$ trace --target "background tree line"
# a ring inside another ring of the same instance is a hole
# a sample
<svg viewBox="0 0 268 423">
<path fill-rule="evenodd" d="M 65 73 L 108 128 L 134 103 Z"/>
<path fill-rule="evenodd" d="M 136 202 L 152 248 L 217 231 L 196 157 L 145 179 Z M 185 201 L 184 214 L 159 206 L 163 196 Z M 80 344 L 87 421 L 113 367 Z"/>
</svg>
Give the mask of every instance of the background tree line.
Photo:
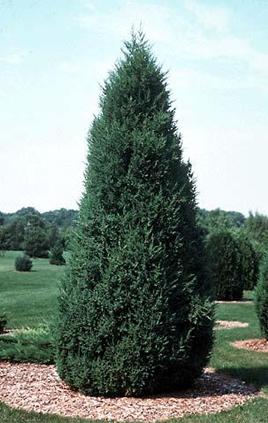
<svg viewBox="0 0 268 423">
<path fill-rule="evenodd" d="M 26 253 L 32 257 L 48 257 L 48 253 L 56 244 L 60 242 L 65 250 L 67 247 L 70 230 L 78 212 L 74 210 L 61 209 L 42 213 L 31 207 L 25 207 L 13 213 L 6 213 L 0 212 L 0 251 L 11 250 L 26 251 Z"/>
<path fill-rule="evenodd" d="M 65 248 L 67 248 L 69 234 L 72 226 L 78 215 L 78 210 L 61 208 L 61 209 L 41 213 L 32 207 L 25 207 L 13 213 L 4 213 L 0 211 L 0 250 L 25 250 L 25 244 L 32 238 L 38 238 L 44 245 L 44 250 L 46 250 L 55 243 L 56 239 L 61 238 Z M 198 221 L 205 239 L 210 234 L 222 230 L 228 230 L 238 235 L 243 235 L 248 237 L 254 245 L 254 247 L 261 256 L 266 251 L 268 244 L 268 217 L 258 213 L 251 213 L 246 218 L 242 213 L 234 211 L 224 211 L 219 208 L 211 211 L 199 208 L 198 211 Z"/>
</svg>

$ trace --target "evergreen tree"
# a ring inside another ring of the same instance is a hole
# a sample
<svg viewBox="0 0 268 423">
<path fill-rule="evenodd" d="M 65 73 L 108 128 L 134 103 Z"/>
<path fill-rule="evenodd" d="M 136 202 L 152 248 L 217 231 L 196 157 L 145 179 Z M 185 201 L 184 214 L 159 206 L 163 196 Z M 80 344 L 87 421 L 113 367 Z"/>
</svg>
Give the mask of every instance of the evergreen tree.
<svg viewBox="0 0 268 423">
<path fill-rule="evenodd" d="M 249 236 L 243 231 L 237 231 L 238 235 L 237 239 L 239 243 L 239 247 L 241 251 L 242 266 L 242 270 L 241 277 L 243 284 L 243 290 L 253 290 L 257 284 L 259 273 L 259 269 L 260 255 L 257 250 L 255 246 L 256 244 L 250 240 Z"/>
<path fill-rule="evenodd" d="M 63 256 L 64 249 L 63 248 L 62 242 L 59 240 L 57 241 L 56 241 L 54 245 L 51 249 L 50 260 L 50 264 L 57 265 L 63 265 L 65 264 L 65 260 Z"/>
<path fill-rule="evenodd" d="M 25 253 L 31 257 L 36 258 L 36 257 L 41 258 L 47 258 L 48 256 L 48 252 L 49 244 L 46 232 L 42 227 L 33 225 L 29 225 L 26 229 L 25 232 L 24 245 Z"/>
<path fill-rule="evenodd" d="M 196 208 L 195 189 L 190 164 L 183 161 L 181 140 L 178 134 L 165 74 L 155 60 L 142 34 L 138 34 L 125 44 L 124 56 L 106 81 L 100 101 L 100 115 L 95 118 L 88 136 L 88 162 L 85 178 L 85 193 L 82 199 L 77 227 L 72 239 L 69 269 L 62 283 L 59 301 L 59 313 L 57 335 L 57 364 L 59 375 L 73 387 L 88 394 L 101 395 L 139 395 L 191 385 L 194 379 L 199 376 L 207 362 L 212 344 L 213 307 L 208 297 L 208 288 L 203 259 L 203 247 L 196 221 Z"/>
<path fill-rule="evenodd" d="M 268 341 L 268 253 L 266 252 L 261 265 L 260 270 L 260 274 L 259 278 L 258 283 L 255 290 L 255 304 L 256 310 L 260 325 L 261 331 L 264 336 Z"/>
<path fill-rule="evenodd" d="M 211 281 L 215 295 L 218 300 L 224 300 L 228 301 L 237 300 L 241 300 L 243 295 L 244 276 L 243 275 L 243 257 L 239 241 L 233 232 L 227 229 L 222 228 L 217 231 L 212 232 L 208 237 L 206 246 L 207 250 L 207 256 L 209 264 Z"/>
<path fill-rule="evenodd" d="M 49 230 L 48 237 L 48 241 L 50 249 L 52 249 L 55 245 L 57 243 L 61 242 L 61 238 L 58 226 L 57 227 L 54 223 L 50 228 Z"/>
</svg>

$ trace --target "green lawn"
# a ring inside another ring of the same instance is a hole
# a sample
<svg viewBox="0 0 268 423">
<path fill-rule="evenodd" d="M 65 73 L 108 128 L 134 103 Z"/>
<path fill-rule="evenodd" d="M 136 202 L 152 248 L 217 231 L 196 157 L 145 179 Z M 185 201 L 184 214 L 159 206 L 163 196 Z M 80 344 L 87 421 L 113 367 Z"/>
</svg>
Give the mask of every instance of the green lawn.
<svg viewBox="0 0 268 423">
<path fill-rule="evenodd" d="M 53 315 L 56 303 L 57 284 L 65 268 L 49 265 L 48 260 L 42 259 L 34 260 L 33 272 L 27 273 L 19 273 L 14 270 L 14 260 L 18 253 L 14 252 L 8 252 L 5 257 L 0 257 L 0 312 L 4 308 L 8 314 L 9 326 L 14 328 L 27 327 L 38 327 L 41 323 L 53 321 Z M 253 383 L 268 396 L 268 354 L 238 350 L 230 346 L 230 342 L 240 339 L 255 338 L 260 336 L 258 324 L 255 314 L 254 305 L 246 303 L 244 304 L 217 304 L 217 318 L 223 320 L 238 320 L 249 323 L 249 328 L 216 331 L 215 347 L 210 365 L 218 369 L 218 371 L 233 375 L 249 383 Z M 244 422 L 251 423 L 268 423 L 268 399 L 260 398 L 241 407 L 237 407 L 230 411 L 211 416 L 191 416 L 181 419 L 177 419 L 178 423 L 231 423 L 235 422 L 240 423 Z M 69 423 L 81 423 L 87 421 L 82 419 L 68 419 L 55 416 L 41 415 L 14 410 L 0 403 L 0 423 L 7 423 Z M 252 299 L 252 293 L 246 291 L 245 299 Z"/>
<path fill-rule="evenodd" d="M 50 265 L 48 259 L 33 259 L 33 267 L 31 272 L 17 272 L 14 268 L 14 262 L 16 257 L 22 253 L 13 251 L 6 253 L 5 257 L 0 257 L 0 311 L 5 311 L 8 318 L 8 326 L 11 328 L 32 327 L 36 327 L 43 323 L 51 320 L 54 314 L 56 304 L 57 290 L 58 282 L 64 270 L 64 266 L 56 266 Z"/>
</svg>

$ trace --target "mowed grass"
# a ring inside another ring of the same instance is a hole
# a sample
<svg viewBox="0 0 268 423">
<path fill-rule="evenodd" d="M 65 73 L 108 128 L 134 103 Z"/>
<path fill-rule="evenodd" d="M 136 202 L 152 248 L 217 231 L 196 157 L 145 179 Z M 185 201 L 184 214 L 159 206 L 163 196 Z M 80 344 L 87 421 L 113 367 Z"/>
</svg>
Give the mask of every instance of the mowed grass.
<svg viewBox="0 0 268 423">
<path fill-rule="evenodd" d="M 219 371 L 239 378 L 248 383 L 251 383 L 268 394 L 268 353 L 263 353 L 253 352 L 236 348 L 231 345 L 233 341 L 261 337 L 259 326 L 255 311 L 254 304 L 221 304 L 217 305 L 216 313 L 216 317 L 221 320 L 234 320 L 249 323 L 249 326 L 245 328 L 221 330 L 217 330 L 213 354 L 210 365 Z"/>
<path fill-rule="evenodd" d="M 9 328 L 36 327 L 40 325 L 51 321 L 55 313 L 55 309 L 57 300 L 58 283 L 64 270 L 64 266 L 60 266 L 50 265 L 48 259 L 33 259 L 33 267 L 31 272 L 17 272 L 14 267 L 15 258 L 23 253 L 9 250 L 4 257 L 0 257 L 0 312 L 4 311 L 7 315 Z"/>
<path fill-rule="evenodd" d="M 14 252 L 8 252 L 5 257 L 0 257 L 0 310 L 5 309 L 8 314 L 9 326 L 14 328 L 25 327 L 36 327 L 46 322 L 53 320 L 56 304 L 58 282 L 65 268 L 50 265 L 46 259 L 34 260 L 33 272 L 27 273 L 15 272 L 14 267 L 14 261 L 18 253 Z M 256 386 L 267 396 L 268 392 L 268 355 L 264 353 L 259 353 L 236 349 L 229 344 L 234 341 L 251 338 L 261 337 L 253 303 L 245 304 L 217 304 L 216 309 L 216 318 L 222 320 L 236 320 L 249 323 L 249 327 L 240 329 L 219 330 L 215 331 L 215 346 L 209 365 L 216 368 L 220 372 L 230 374 Z M 240 407 L 236 407 L 229 411 L 214 415 L 190 416 L 180 419 L 172 420 L 180 423 L 240 423 L 244 422 L 251 423 L 268 423 L 268 400 L 264 398 L 259 398 Z M 62 417 L 25 412 L 9 408 L 4 404 L 0 404 L 0 423 L 85 423 L 89 420 L 81 419 L 68 419 Z M 252 292 L 245 292 L 245 299 L 252 299 Z"/>
</svg>

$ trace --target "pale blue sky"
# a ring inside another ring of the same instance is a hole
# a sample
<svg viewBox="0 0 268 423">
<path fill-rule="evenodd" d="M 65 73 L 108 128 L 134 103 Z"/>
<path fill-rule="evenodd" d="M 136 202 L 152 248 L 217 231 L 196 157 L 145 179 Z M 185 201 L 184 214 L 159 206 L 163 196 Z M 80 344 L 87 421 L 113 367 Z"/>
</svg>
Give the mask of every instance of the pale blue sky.
<svg viewBox="0 0 268 423">
<path fill-rule="evenodd" d="M 229 210 L 268 212 L 267 178 L 268 174 L 268 118 L 268 0 L 137 0 L 133 1 L 113 0 L 0 0 L 0 203 L 0 211 L 13 211 L 24 206 L 33 206 L 41 211 L 63 207 L 76 208 L 81 195 L 86 149 L 85 139 L 89 125 L 98 109 L 99 86 L 119 56 L 123 40 L 129 37 L 132 25 L 138 27 L 141 23 L 158 59 L 169 72 L 170 87 L 177 111 L 177 117 L 183 137 L 185 158 L 190 158 L 197 181 L 200 206 L 210 209 L 218 207 Z"/>
</svg>

